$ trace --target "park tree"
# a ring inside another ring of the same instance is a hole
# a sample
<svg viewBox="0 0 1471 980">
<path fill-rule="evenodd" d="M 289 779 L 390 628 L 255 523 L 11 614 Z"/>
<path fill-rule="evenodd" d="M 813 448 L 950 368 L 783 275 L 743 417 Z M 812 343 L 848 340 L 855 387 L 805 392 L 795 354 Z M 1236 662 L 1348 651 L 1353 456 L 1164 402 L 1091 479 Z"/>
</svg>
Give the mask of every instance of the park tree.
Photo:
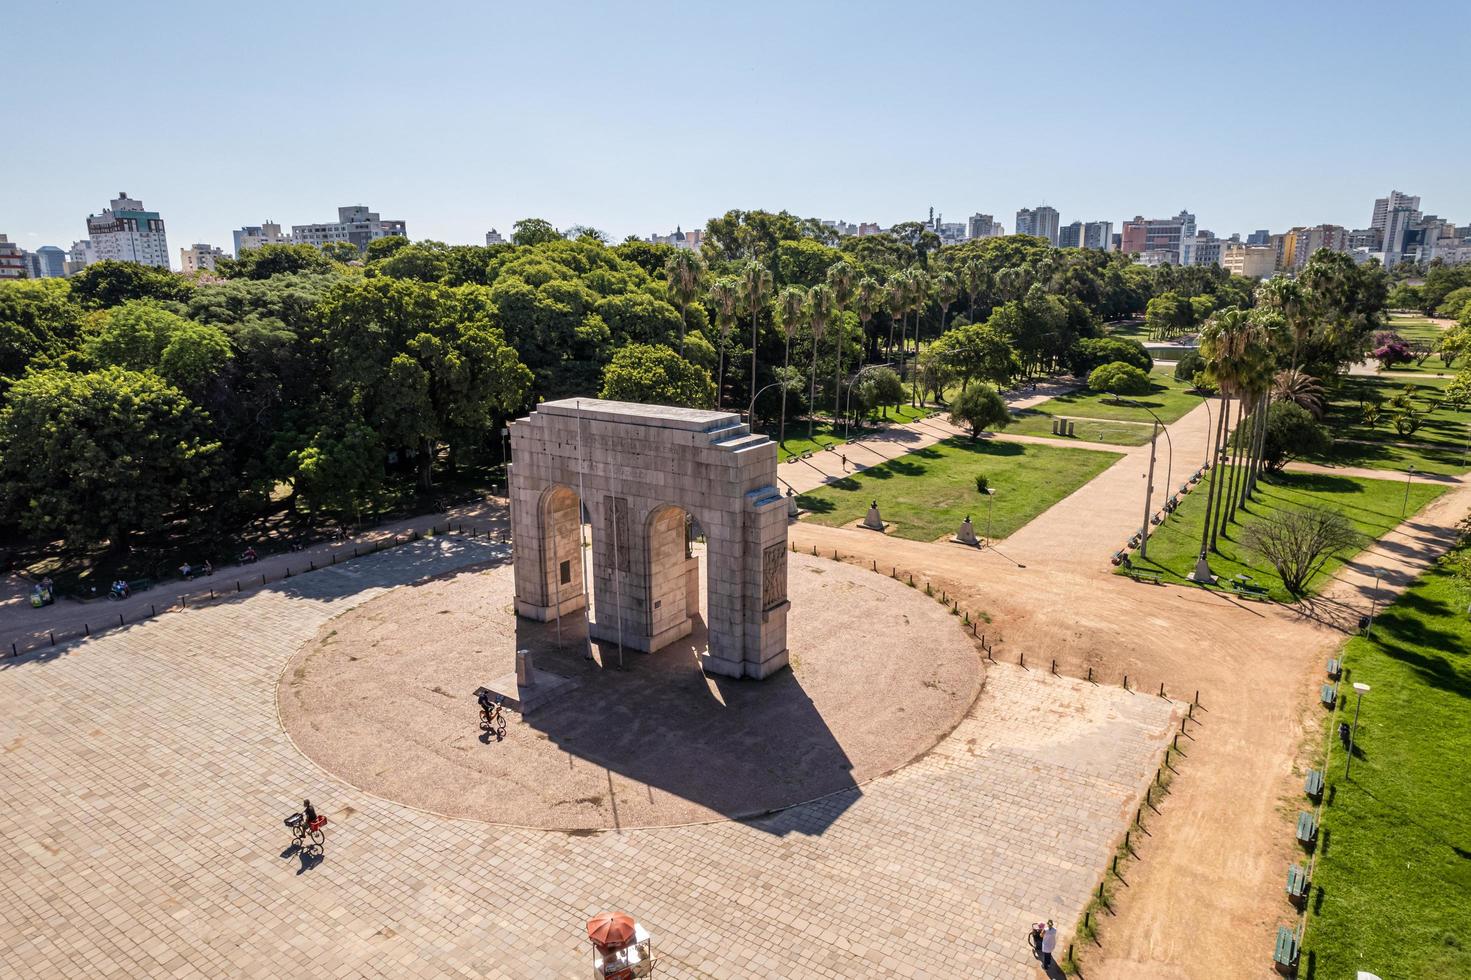
<svg viewBox="0 0 1471 980">
<path fill-rule="evenodd" d="M 679 352 L 683 356 L 685 345 L 685 335 L 688 329 L 688 311 L 704 285 L 705 267 L 698 254 L 688 249 L 672 251 L 663 268 L 671 295 L 679 309 L 681 318 Z"/>
<path fill-rule="evenodd" d="M 1178 381 L 1192 381 L 1196 375 L 1205 369 L 1205 363 L 1198 350 L 1192 349 L 1184 352 L 1176 363 L 1172 376 Z"/>
<path fill-rule="evenodd" d="M 601 397 L 615 400 L 710 409 L 714 402 L 714 388 L 709 375 L 704 369 L 682 358 L 672 349 L 663 345 L 629 344 L 620 349 L 604 370 Z"/>
<path fill-rule="evenodd" d="M 1101 365 L 1117 361 L 1132 365 L 1147 374 L 1153 369 L 1153 361 L 1143 344 L 1135 340 L 1112 337 L 1081 339 L 1072 344 L 1066 352 L 1066 359 L 1069 370 L 1078 378 L 1086 378 L 1093 369 Z"/>
<path fill-rule="evenodd" d="M 81 352 L 95 366 L 117 366 L 132 371 L 153 371 L 168 382 L 197 398 L 209 382 L 221 373 L 233 355 L 228 337 L 220 327 L 198 323 L 164 309 L 154 301 L 134 300 L 100 314 L 101 324 L 86 339 Z"/>
<path fill-rule="evenodd" d="M 330 382 L 339 404 L 351 405 L 360 420 L 374 430 L 385 447 L 406 449 L 418 459 L 420 489 L 426 491 L 432 486 L 432 465 L 439 444 L 447 443 L 452 453 L 478 444 L 506 415 L 522 406 L 533 377 L 493 322 L 487 290 L 472 286 L 454 288 L 405 280 L 374 278 L 339 283 L 321 304 L 321 341 L 329 351 Z"/>
<path fill-rule="evenodd" d="M 1331 449 L 1333 440 L 1327 431 L 1307 409 L 1291 401 L 1275 401 L 1267 409 L 1262 457 L 1263 465 L 1268 472 L 1281 472 L 1288 462 L 1301 457 L 1322 455 Z M 1260 413 L 1253 413 L 1247 429 L 1252 429 Z"/>
<path fill-rule="evenodd" d="M 344 264 L 360 260 L 363 255 L 356 246 L 349 242 L 341 241 L 324 242 L 318 249 L 323 256 L 333 262 Z"/>
<path fill-rule="evenodd" d="M 957 378 L 957 373 L 942 347 L 943 338 L 923 350 L 915 362 L 915 378 L 921 404 L 926 404 L 931 394 L 937 403 L 941 401 L 946 390 Z"/>
<path fill-rule="evenodd" d="M 1143 395 L 1151 393 L 1152 387 L 1149 375 L 1135 366 L 1121 361 L 1116 361 L 1101 365 L 1091 371 L 1087 380 L 1088 387 L 1096 391 L 1112 393 L 1116 395 Z"/>
<path fill-rule="evenodd" d="M 994 387 L 984 384 L 977 384 L 960 393 L 950 407 L 950 421 L 954 424 L 968 430 L 972 441 L 976 441 L 982 432 L 990 428 L 1003 428 L 1011 424 L 1013 419 L 1002 397 Z"/>
<path fill-rule="evenodd" d="M 563 240 L 561 233 L 548 221 L 538 218 L 525 218 L 514 223 L 511 243 L 518 246 L 530 246 Z"/>
<path fill-rule="evenodd" d="M 1442 333 L 1436 344 L 1436 349 L 1445 368 L 1450 369 L 1457 360 L 1471 350 L 1471 307 L 1468 307 L 1462 318 L 1467 323 L 1458 325 Z"/>
<path fill-rule="evenodd" d="M 1357 549 L 1362 539 L 1342 513 L 1326 508 L 1305 507 L 1278 510 L 1247 526 L 1243 533 L 1243 544 L 1250 551 L 1260 556 L 1273 566 L 1288 592 L 1296 598 L 1305 595 L 1309 584 L 1331 559 Z"/>
<path fill-rule="evenodd" d="M 186 300 L 193 288 L 191 281 L 167 270 L 132 262 L 104 260 L 88 266 L 67 280 L 73 297 L 84 309 L 92 310 L 108 308 L 135 299 Z"/>
<path fill-rule="evenodd" d="M 236 259 L 219 259 L 216 272 L 228 279 L 266 280 L 277 275 L 304 273 L 326 273 L 334 270 L 333 260 L 321 250 L 307 244 L 270 243 L 255 249 L 243 250 Z M 352 252 L 352 258 L 358 258 L 357 250 L 348 245 Z"/>
<path fill-rule="evenodd" d="M 30 367 L 48 364 L 58 358 L 73 345 L 81 327 L 83 311 L 72 299 L 68 283 L 60 278 L 0 282 L 0 395 L 10 380 L 17 378 Z"/>
<path fill-rule="evenodd" d="M 72 546 L 106 543 L 121 551 L 136 535 L 157 533 L 181 515 L 206 512 L 212 501 L 212 465 L 220 446 L 210 435 L 209 418 L 182 393 L 155 374 L 110 367 L 85 374 L 48 369 L 17 380 L 0 412 L 0 510 L 31 534 L 61 535 Z"/>
<path fill-rule="evenodd" d="M 949 330 L 926 350 L 943 361 L 961 382 L 963 391 L 973 381 L 985 381 L 999 386 L 1010 382 L 1020 372 L 1020 365 L 1015 351 L 1007 337 L 989 325 L 968 325 Z"/>
<path fill-rule="evenodd" d="M 1189 300 L 1184 299 L 1172 291 L 1166 291 L 1150 299 L 1147 304 L 1145 321 L 1151 340 L 1172 340 L 1186 332 L 1194 322 L 1193 309 Z"/>
<path fill-rule="evenodd" d="M 881 367 L 865 372 L 859 384 L 862 394 L 861 402 L 866 410 L 875 407 L 881 408 L 883 415 L 887 419 L 889 406 L 897 406 L 903 402 L 905 393 L 903 383 L 898 374 L 890 368 Z"/>
<path fill-rule="evenodd" d="M 385 451 L 377 433 L 364 423 L 344 418 L 317 429 L 303 446 L 290 454 L 290 462 L 295 474 L 295 490 L 311 513 L 324 512 L 360 521 L 362 507 L 383 484 Z"/>
</svg>

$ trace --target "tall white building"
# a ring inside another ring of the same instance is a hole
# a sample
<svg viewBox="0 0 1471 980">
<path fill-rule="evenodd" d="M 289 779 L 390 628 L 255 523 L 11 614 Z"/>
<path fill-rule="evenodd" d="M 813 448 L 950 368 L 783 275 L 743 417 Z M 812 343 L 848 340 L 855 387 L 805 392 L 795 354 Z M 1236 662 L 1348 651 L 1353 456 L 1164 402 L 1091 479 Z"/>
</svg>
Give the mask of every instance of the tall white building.
<svg viewBox="0 0 1471 980">
<path fill-rule="evenodd" d="M 1393 189 L 1387 197 L 1376 199 L 1372 214 L 1371 227 L 1383 232 L 1388 222 L 1390 213 L 1396 210 L 1406 210 L 1414 212 L 1417 220 L 1420 207 L 1420 197 L 1405 194 Z"/>
<path fill-rule="evenodd" d="M 309 244 L 319 247 L 334 242 L 345 242 L 353 245 L 362 252 L 372 240 L 390 236 L 406 236 L 406 223 L 401 220 L 385 220 L 366 206 L 356 205 L 338 208 L 338 218 L 336 222 L 292 226 L 291 241 L 298 244 Z"/>
<path fill-rule="evenodd" d="M 1001 225 L 995 221 L 993 215 L 981 213 L 975 213 L 967 221 L 967 237 L 973 239 L 1001 236 L 1004 232 Z"/>
<path fill-rule="evenodd" d="M 110 207 L 98 215 L 90 215 L 86 218 L 88 234 L 98 261 L 107 260 L 129 261 L 169 269 L 169 258 L 164 223 L 158 213 L 144 210 L 141 200 L 129 198 L 124 191 L 110 202 Z"/>
<path fill-rule="evenodd" d="M 222 249 L 208 244 L 197 243 L 187 248 L 180 247 L 180 260 L 182 271 L 186 273 L 191 273 L 203 270 L 208 271 L 215 270 L 217 260 L 227 257 Z"/>
<path fill-rule="evenodd" d="M 96 253 L 92 243 L 88 238 L 74 242 L 68 250 L 65 265 L 65 274 L 68 276 L 76 274 L 97 261 Z"/>
<path fill-rule="evenodd" d="M 280 225 L 268 220 L 259 226 L 244 226 L 232 232 L 235 258 L 239 257 L 242 251 L 256 249 L 268 244 L 289 244 L 291 240 L 289 236 L 282 233 Z"/>
</svg>

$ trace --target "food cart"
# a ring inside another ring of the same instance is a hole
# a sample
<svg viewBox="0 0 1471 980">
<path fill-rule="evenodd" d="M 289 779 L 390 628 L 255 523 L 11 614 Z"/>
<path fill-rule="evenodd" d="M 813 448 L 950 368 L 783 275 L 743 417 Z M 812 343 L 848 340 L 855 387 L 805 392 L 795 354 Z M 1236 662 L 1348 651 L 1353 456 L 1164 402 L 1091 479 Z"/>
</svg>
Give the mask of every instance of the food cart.
<svg viewBox="0 0 1471 980">
<path fill-rule="evenodd" d="M 600 913 L 587 922 L 588 937 L 594 948 L 594 980 L 627 980 L 652 976 L 654 963 L 651 935 L 629 915 L 622 912 Z"/>
</svg>

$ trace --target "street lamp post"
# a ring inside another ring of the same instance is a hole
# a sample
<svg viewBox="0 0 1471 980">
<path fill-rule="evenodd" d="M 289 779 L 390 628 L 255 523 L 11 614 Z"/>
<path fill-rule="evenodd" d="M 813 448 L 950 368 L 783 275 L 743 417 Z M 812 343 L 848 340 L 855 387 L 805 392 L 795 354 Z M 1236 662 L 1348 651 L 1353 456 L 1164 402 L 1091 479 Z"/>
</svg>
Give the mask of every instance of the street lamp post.
<svg viewBox="0 0 1471 980">
<path fill-rule="evenodd" d="M 1372 638 L 1372 632 L 1373 626 L 1377 613 L 1377 604 L 1380 578 L 1386 574 L 1384 569 L 1377 567 L 1374 569 L 1375 579 L 1374 591 L 1371 597 L 1371 614 L 1366 628 L 1365 635 L 1366 639 Z"/>
<path fill-rule="evenodd" d="M 1347 780 L 1351 769 L 1358 722 L 1363 696 L 1371 690 L 1370 685 L 1364 683 L 1356 682 L 1352 685 L 1357 695 L 1356 707 L 1348 744 L 1347 759 L 1345 769 L 1345 780 Z"/>
<path fill-rule="evenodd" d="M 992 519 L 994 500 L 996 493 L 994 489 L 988 487 L 986 492 L 988 501 L 986 538 L 987 545 L 990 546 L 992 542 Z"/>
<path fill-rule="evenodd" d="M 751 402 L 752 409 L 748 415 L 747 422 L 754 433 L 754 408 L 756 401 L 766 390 L 784 384 L 783 380 L 765 385 L 757 391 Z M 784 428 L 784 416 L 783 418 L 783 430 Z"/>
<path fill-rule="evenodd" d="M 874 364 L 863 368 L 855 374 L 844 397 L 844 423 L 843 438 L 847 440 L 849 429 L 849 422 L 851 415 L 851 397 L 853 390 L 857 385 L 859 379 L 865 372 L 888 366 L 885 364 Z"/>
<path fill-rule="evenodd" d="M 1156 448 L 1159 431 L 1163 431 L 1166 437 L 1168 450 L 1166 484 L 1167 492 L 1172 480 L 1173 448 L 1168 428 L 1150 408 L 1136 401 L 1130 400 L 1126 402 L 1113 392 L 1115 403 L 1128 405 L 1144 409 L 1153 419 L 1152 433 L 1150 443 L 1150 456 L 1146 487 L 1143 518 L 1140 536 L 1140 559 L 1147 558 L 1147 543 L 1149 535 L 1154 469 L 1157 456 Z"/>
<path fill-rule="evenodd" d="M 1415 472 L 1415 468 L 1412 464 L 1407 467 L 1407 477 L 1404 498 L 1402 505 L 1402 517 L 1406 515 L 1412 477 Z"/>
</svg>

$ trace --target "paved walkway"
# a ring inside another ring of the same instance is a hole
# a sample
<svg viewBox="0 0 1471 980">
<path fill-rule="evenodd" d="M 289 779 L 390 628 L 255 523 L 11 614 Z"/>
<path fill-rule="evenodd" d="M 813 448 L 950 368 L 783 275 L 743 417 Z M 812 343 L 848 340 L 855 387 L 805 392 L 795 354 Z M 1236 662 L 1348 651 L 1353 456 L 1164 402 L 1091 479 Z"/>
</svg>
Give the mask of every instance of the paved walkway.
<svg viewBox="0 0 1471 980">
<path fill-rule="evenodd" d="M 200 609 L 178 612 L 69 648 L 58 659 L 21 658 L 0 664 L 0 785 L 9 815 L 0 851 L 0 974 L 22 977 L 587 976 L 584 918 L 607 907 L 633 910 L 657 936 L 661 977 L 1032 977 L 1037 972 L 1023 941 L 1027 924 L 1040 915 L 1071 923 L 1087 899 L 1174 723 L 1168 701 L 1010 667 L 994 667 L 976 708 L 938 748 L 892 777 L 757 821 L 585 835 L 513 830 L 415 812 L 336 783 L 297 753 L 277 722 L 273 694 L 282 665 L 329 617 L 390 587 L 423 580 L 494 554 L 487 544 L 442 538 L 409 545 Z M 331 820 L 322 864 L 282 850 L 289 838 L 279 820 L 308 795 Z"/>
</svg>

